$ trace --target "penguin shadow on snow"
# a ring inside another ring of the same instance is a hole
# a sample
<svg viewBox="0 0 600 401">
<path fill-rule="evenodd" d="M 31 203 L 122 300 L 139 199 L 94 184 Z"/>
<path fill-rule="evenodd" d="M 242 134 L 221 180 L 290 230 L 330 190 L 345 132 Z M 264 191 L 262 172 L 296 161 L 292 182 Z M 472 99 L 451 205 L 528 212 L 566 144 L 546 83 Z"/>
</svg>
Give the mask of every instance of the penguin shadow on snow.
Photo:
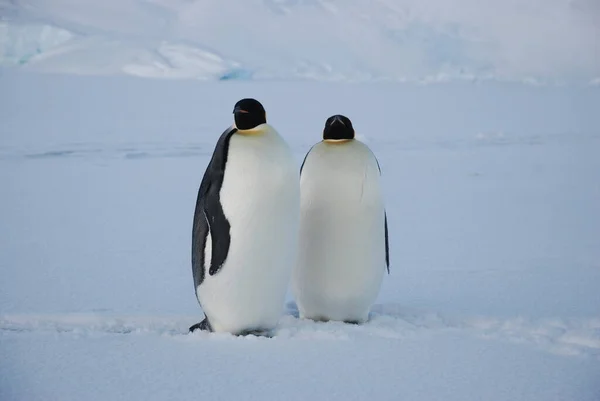
<svg viewBox="0 0 600 401">
<path fill-rule="evenodd" d="M 363 322 L 353 321 L 344 321 L 334 320 L 326 318 L 317 319 L 305 318 L 301 318 L 300 315 L 299 310 L 296 303 L 291 301 L 286 304 L 285 316 L 290 316 L 301 322 L 318 323 L 328 323 L 343 324 L 351 326 L 362 326 L 366 325 L 370 323 L 373 317 L 382 315 L 380 313 L 370 312 L 367 321 Z"/>
<path fill-rule="evenodd" d="M 235 337 L 244 337 L 251 336 L 269 338 L 273 338 L 276 334 L 276 329 L 268 330 L 249 330 L 245 330 L 239 333 L 226 333 Z M 191 326 L 188 330 L 188 334 L 192 334 L 195 332 L 202 332 L 209 335 L 221 335 L 224 333 L 214 333 L 210 326 L 207 319 L 205 319 L 200 322 Z"/>
<path fill-rule="evenodd" d="M 288 315 L 293 317 L 297 319 L 299 319 L 299 310 L 295 302 L 291 301 L 285 304 L 285 315 Z"/>
</svg>

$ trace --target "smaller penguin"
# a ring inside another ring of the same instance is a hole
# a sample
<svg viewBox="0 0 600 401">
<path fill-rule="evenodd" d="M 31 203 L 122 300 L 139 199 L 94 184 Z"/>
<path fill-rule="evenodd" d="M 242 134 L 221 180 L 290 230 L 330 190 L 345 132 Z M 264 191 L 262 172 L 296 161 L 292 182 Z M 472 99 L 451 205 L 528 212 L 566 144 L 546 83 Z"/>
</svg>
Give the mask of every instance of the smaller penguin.
<svg viewBox="0 0 600 401">
<path fill-rule="evenodd" d="M 357 324 L 366 322 L 371 308 L 378 295 L 386 268 L 389 275 L 389 253 L 387 219 L 383 198 L 380 178 L 381 172 L 378 161 L 367 145 L 355 138 L 355 132 L 350 119 L 342 115 L 334 115 L 327 119 L 323 132 L 323 139 L 312 147 L 305 156 L 300 171 L 300 219 L 298 257 L 292 276 L 292 289 L 299 311 L 300 317 L 320 321 L 334 320 Z"/>
<path fill-rule="evenodd" d="M 200 184 L 193 220 L 192 243 L 192 268 L 194 287 L 197 299 L 205 315 L 205 320 L 190 327 L 190 332 L 197 329 L 215 332 L 226 332 L 236 335 L 254 334 L 269 335 L 283 313 L 284 302 L 296 255 L 300 195 L 295 157 L 287 143 L 267 121 L 264 107 L 256 99 L 244 98 L 234 105 L 234 124 L 225 130 L 219 138 Z"/>
</svg>

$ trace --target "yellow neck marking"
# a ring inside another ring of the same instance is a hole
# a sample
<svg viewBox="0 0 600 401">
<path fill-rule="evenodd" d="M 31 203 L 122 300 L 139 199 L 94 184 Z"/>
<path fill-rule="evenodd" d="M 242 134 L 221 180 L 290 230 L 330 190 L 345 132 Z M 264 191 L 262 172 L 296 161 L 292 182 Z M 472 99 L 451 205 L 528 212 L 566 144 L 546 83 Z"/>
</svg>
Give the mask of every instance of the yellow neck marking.
<svg viewBox="0 0 600 401">
<path fill-rule="evenodd" d="M 256 127 L 251 129 L 243 130 L 238 129 L 235 134 L 238 134 L 246 136 L 255 136 L 264 134 L 266 131 L 264 125 L 260 125 Z M 235 122 L 234 125 L 235 127 Z"/>
<path fill-rule="evenodd" d="M 264 134 L 264 131 L 260 130 L 237 130 L 236 133 L 237 134 L 245 136 L 256 136 Z"/>
<path fill-rule="evenodd" d="M 352 141 L 354 139 L 324 139 L 323 141 L 327 143 L 336 144 L 341 144 Z"/>
</svg>

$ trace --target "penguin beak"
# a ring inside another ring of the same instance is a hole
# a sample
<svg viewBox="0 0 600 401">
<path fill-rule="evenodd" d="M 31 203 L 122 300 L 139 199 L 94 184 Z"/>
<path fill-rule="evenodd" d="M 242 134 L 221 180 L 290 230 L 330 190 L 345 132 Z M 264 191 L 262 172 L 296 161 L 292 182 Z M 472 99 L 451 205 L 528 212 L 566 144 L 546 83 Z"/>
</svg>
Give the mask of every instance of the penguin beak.
<svg viewBox="0 0 600 401">
<path fill-rule="evenodd" d="M 242 108 L 238 106 L 239 107 L 235 107 L 233 111 L 234 115 L 236 113 L 248 113 L 248 111 L 243 109 Z"/>
</svg>

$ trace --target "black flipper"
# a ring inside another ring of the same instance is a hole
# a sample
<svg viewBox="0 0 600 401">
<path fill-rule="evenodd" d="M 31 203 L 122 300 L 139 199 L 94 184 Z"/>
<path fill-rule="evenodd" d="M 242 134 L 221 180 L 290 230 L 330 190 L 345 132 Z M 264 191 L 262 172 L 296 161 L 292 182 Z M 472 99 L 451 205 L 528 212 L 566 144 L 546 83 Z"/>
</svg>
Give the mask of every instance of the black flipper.
<svg viewBox="0 0 600 401">
<path fill-rule="evenodd" d="M 303 168 L 304 165 L 308 156 L 315 145 L 313 145 L 306 154 L 301 165 L 300 170 L 300 175 L 301 175 Z"/>
<path fill-rule="evenodd" d="M 223 182 L 229 147 L 230 138 L 238 129 L 229 127 L 219 138 L 216 145 L 211 159 L 204 174 L 198 193 L 193 222 L 192 239 L 192 268 L 195 291 L 205 278 L 205 259 L 204 254 L 208 235 L 210 231 L 212 245 L 211 262 L 209 270 L 210 275 L 216 274 L 221 268 L 227 257 L 230 244 L 230 225 L 223 211 L 220 201 L 220 190 Z"/>
<path fill-rule="evenodd" d="M 384 212 L 384 222 L 385 240 L 385 244 L 386 264 L 388 274 L 390 274 L 389 261 L 389 245 L 388 232 L 387 215 L 385 209 Z M 375 158 L 377 164 L 380 175 L 381 173 L 381 168 L 379 163 L 376 157 Z"/>
<path fill-rule="evenodd" d="M 388 232 L 387 215 L 385 211 L 384 212 L 384 220 L 385 240 L 385 247 L 386 259 L 386 263 L 388 274 L 390 273 L 389 262 L 389 247 Z"/>
</svg>

